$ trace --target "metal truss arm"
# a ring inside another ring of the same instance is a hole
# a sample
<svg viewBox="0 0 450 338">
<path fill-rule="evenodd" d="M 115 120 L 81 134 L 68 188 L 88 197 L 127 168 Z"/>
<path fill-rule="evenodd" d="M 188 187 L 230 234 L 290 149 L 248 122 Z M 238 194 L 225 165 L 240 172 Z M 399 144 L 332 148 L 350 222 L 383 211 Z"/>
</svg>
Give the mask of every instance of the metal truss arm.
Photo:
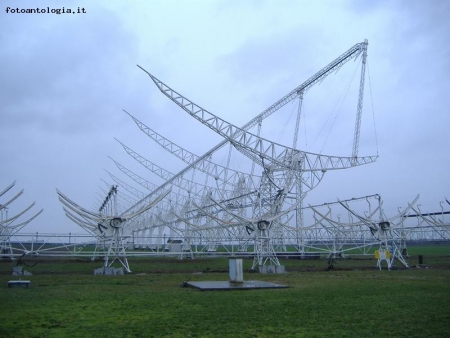
<svg viewBox="0 0 450 338">
<path fill-rule="evenodd" d="M 307 156 L 305 170 L 320 170 L 341 169 L 349 167 L 373 162 L 377 156 L 367 157 L 362 161 L 358 161 L 351 157 L 346 158 L 342 157 L 323 155 L 304 152 L 296 149 L 290 148 L 255 135 L 226 121 L 204 109 L 180 94 L 150 74 L 149 75 L 161 91 L 163 93 L 187 113 L 223 137 L 230 142 L 239 150 L 256 162 L 263 166 L 263 159 L 269 160 L 281 168 L 290 169 L 294 169 L 297 165 L 289 162 L 294 159 L 300 161 Z"/>
<path fill-rule="evenodd" d="M 0 193 L 0 197 L 2 196 L 8 191 L 12 188 L 13 188 L 16 182 L 15 180 L 13 183 L 12 183 L 8 186 L 2 191 Z M 0 209 L 2 208 L 0 205 Z"/>
<path fill-rule="evenodd" d="M 315 84 L 322 81 L 327 76 L 333 72 L 337 72 L 344 64 L 353 59 L 356 59 L 362 52 L 365 42 L 355 44 L 355 45 L 345 52 L 307 80 L 261 113 L 244 125 L 241 129 L 247 130 L 257 125 L 262 120 L 266 118 L 297 97 L 300 92 L 305 92 Z M 149 73 L 143 68 L 138 65 L 138 67 L 148 74 L 154 82 L 155 77 Z M 162 87 L 158 87 L 164 94 Z"/>
<path fill-rule="evenodd" d="M 122 146 L 128 154 L 141 164 L 146 168 L 166 181 L 172 179 L 175 175 L 150 161 L 137 153 L 119 141 L 117 140 Z M 174 180 L 173 184 L 177 186 L 191 194 L 195 196 L 201 196 L 203 190 L 209 187 L 199 183 L 193 182 L 182 177 L 179 177 L 176 182 L 176 184 Z"/>
<path fill-rule="evenodd" d="M 177 145 L 150 128 L 142 122 L 126 111 L 124 110 L 133 120 L 140 130 L 148 136 L 164 149 L 177 157 L 187 164 L 198 163 L 195 167 L 199 171 L 203 172 L 212 177 L 224 181 L 230 181 L 223 179 L 224 173 L 232 173 L 236 176 L 249 178 L 251 176 L 246 173 L 240 172 L 220 165 L 207 160 L 202 161 L 198 161 L 199 157 L 191 152 Z"/>
</svg>

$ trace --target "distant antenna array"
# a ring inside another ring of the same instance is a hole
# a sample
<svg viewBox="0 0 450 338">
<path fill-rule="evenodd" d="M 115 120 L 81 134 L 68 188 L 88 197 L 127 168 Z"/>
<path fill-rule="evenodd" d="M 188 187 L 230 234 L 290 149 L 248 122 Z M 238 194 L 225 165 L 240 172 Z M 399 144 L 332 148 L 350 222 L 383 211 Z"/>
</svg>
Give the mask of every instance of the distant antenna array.
<svg viewBox="0 0 450 338">
<path fill-rule="evenodd" d="M 17 181 L 15 181 L 0 192 L 0 198 L 9 198 L 7 201 L 0 203 L 0 254 L 4 257 L 8 257 L 12 258 L 18 255 L 23 255 L 23 251 L 28 252 L 28 250 L 25 246 L 17 247 L 11 243 L 11 238 L 19 232 L 23 228 L 42 213 L 43 209 L 42 209 L 24 221 L 23 218 L 28 217 L 24 215 L 36 204 L 34 202 L 20 212 L 9 212 L 12 204 L 23 194 L 24 190 L 23 189 L 12 197 L 7 197 L 8 193 L 15 185 Z"/>
<path fill-rule="evenodd" d="M 66 215 L 73 221 L 98 238 L 99 247 L 106 248 L 106 266 L 118 259 L 129 272 L 125 248 L 131 245 L 157 251 L 166 250 L 166 245 L 177 237 L 183 245 L 178 249 L 181 254 L 195 247 L 205 252 L 216 252 L 219 246 L 226 248 L 233 244 L 232 254 L 238 253 L 254 255 L 253 270 L 268 265 L 281 266 L 276 252 L 285 251 L 290 244 L 301 254 L 307 254 L 310 250 L 327 252 L 331 255 L 345 254 L 349 246 L 361 249 L 376 245 L 397 248 L 391 257 L 401 261 L 403 244 L 397 244 L 400 235 L 396 230 L 405 220 L 405 211 L 392 219 L 386 220 L 382 217 L 381 198 L 378 206 L 372 210 L 371 197 L 362 198 L 369 207 L 369 213 L 362 216 L 345 201 L 336 202 L 334 206 L 346 211 L 353 220 L 346 223 L 332 215 L 331 205 L 324 211 L 318 206 L 303 207 L 303 201 L 307 193 L 318 185 L 325 173 L 331 170 L 346 169 L 375 162 L 378 156 L 358 157 L 361 118 L 363 105 L 365 69 L 368 41 L 357 44 L 241 127 L 237 127 L 193 102 L 142 68 L 162 93 L 186 113 L 222 137 L 223 141 L 213 147 L 202 155 L 197 155 L 181 147 L 155 131 L 126 111 L 141 131 L 169 153 L 185 163 L 185 167 L 176 173 L 169 171 L 117 140 L 130 157 L 165 183 L 156 185 L 112 159 L 117 168 L 139 187 L 138 189 L 108 172 L 114 182 L 100 206 L 97 213 L 85 209 L 58 191 Z M 360 57 L 362 61 L 352 155 L 347 157 L 325 155 L 306 152 L 296 148 L 302 103 L 308 90 L 347 63 Z M 292 147 L 276 143 L 261 136 L 263 121 L 288 103 L 296 99 L 300 101 Z M 238 155 L 247 166 L 239 171 L 232 167 L 232 156 Z M 225 152 L 225 164 L 216 163 L 212 158 Z M 305 223 L 306 213 L 313 215 L 311 224 Z M 118 186 L 122 193 L 118 195 Z"/>
<path fill-rule="evenodd" d="M 261 267 L 267 264 L 280 265 L 274 249 L 274 238 L 284 237 L 284 224 L 289 223 L 296 212 L 295 226 L 301 229 L 301 204 L 307 192 L 317 186 L 327 170 L 344 169 L 374 162 L 377 157 L 357 157 L 357 149 L 350 158 L 313 154 L 272 142 L 259 134 L 263 120 L 294 99 L 303 100 L 307 90 L 349 61 L 363 54 L 364 64 L 367 52 L 367 41 L 354 46 L 242 127 L 235 126 L 203 108 L 176 91 L 143 69 L 149 76 L 161 92 L 188 114 L 224 138 L 224 140 L 202 156 L 196 156 L 169 141 L 132 116 L 139 128 L 164 148 L 184 161 L 188 166 L 177 174 L 166 173 L 149 160 L 144 158 L 121 143 L 125 150 L 148 169 L 165 179 L 165 183 L 151 192 L 132 207 L 138 206 L 159 189 L 169 185 L 177 187 L 179 193 L 173 200 L 182 202 L 170 210 L 170 214 L 165 217 L 159 217 L 160 223 L 147 224 L 149 227 L 162 226 L 173 227 L 174 221 L 185 226 L 180 235 L 187 237 L 196 232 L 205 230 L 211 241 L 218 241 L 218 233 L 227 231 L 229 236 L 240 241 L 242 251 L 251 241 L 254 252 L 254 262 L 252 268 Z M 229 157 L 224 169 L 211 162 L 210 157 L 226 144 L 229 144 L 252 162 L 251 172 L 246 174 L 234 172 L 229 166 Z M 200 170 L 206 177 L 206 183 L 209 175 L 215 180 L 216 186 L 201 185 L 185 178 L 186 174 Z M 357 119 L 356 123 L 360 125 L 362 106 L 363 88 L 359 91 Z M 255 165 L 262 169 L 262 174 L 258 176 L 254 174 Z M 185 189 L 183 180 L 188 180 L 189 189 Z M 249 131 L 254 126 L 258 127 L 256 134 Z M 297 131 L 292 142 L 296 146 Z M 354 131 L 359 133 L 359 125 Z M 359 143 L 359 135 L 354 142 Z M 361 81 L 362 88 L 365 81 Z M 188 204 L 189 208 L 182 208 Z"/>
</svg>

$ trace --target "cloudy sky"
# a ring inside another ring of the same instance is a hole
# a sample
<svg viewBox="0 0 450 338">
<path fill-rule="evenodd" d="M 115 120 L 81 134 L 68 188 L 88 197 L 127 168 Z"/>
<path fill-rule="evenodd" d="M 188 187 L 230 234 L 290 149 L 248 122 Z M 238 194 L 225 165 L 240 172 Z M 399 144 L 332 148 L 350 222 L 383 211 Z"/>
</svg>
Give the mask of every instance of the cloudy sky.
<svg viewBox="0 0 450 338">
<path fill-rule="evenodd" d="M 141 66 L 203 107 L 236 125 L 242 125 L 293 89 L 351 47 L 365 39 L 369 40 L 363 120 L 361 130 L 360 155 L 380 155 L 374 164 L 326 174 L 319 186 L 308 195 L 308 203 L 315 204 L 374 194 L 382 195 L 387 214 L 393 213 L 419 195 L 422 211 L 441 211 L 440 202 L 450 198 L 448 135 L 450 98 L 450 48 L 447 42 L 450 32 L 450 2 L 445 0 L 351 1 L 176 0 L 130 1 L 0 0 L 0 150 L 0 191 L 16 180 L 16 186 L 0 203 L 25 188 L 24 196 L 10 207 L 10 214 L 35 201 L 34 213 L 44 207 L 44 212 L 22 232 L 83 232 L 65 216 L 56 194 L 56 188 L 86 208 L 97 209 L 108 182 L 113 182 L 105 169 L 119 177 L 124 177 L 109 157 L 131 168 L 137 166 L 113 138 L 117 139 L 174 173 L 183 167 L 176 159 L 158 149 L 135 125 L 123 109 L 174 142 L 197 154 L 206 151 L 222 139 L 183 113 L 158 91 L 148 76 L 135 65 Z M 332 155 L 350 156 L 357 100 L 355 93 L 344 94 L 349 83 L 357 88 L 359 76 L 357 63 L 352 62 L 306 94 L 303 105 L 302 125 L 298 145 L 300 149 Z M 5 13 L 8 7 L 14 8 L 85 9 L 81 14 L 21 13 Z M 294 122 L 288 118 L 295 107 L 289 104 L 283 117 L 273 118 L 268 128 L 280 130 Z M 347 103 L 337 110 L 339 100 L 344 97 Z"/>
</svg>

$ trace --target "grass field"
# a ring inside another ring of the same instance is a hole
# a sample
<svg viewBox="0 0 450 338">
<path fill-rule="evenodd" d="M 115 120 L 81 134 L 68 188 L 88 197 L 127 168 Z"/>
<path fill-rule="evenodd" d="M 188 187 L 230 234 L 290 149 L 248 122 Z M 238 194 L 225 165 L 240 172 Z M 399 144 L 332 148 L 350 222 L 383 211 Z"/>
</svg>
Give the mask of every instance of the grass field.
<svg viewBox="0 0 450 338">
<path fill-rule="evenodd" d="M 12 261 L 0 261 L 0 288 L 1 312 L 0 337 L 449 337 L 450 330 L 450 246 L 411 247 L 409 261 L 411 269 L 380 270 L 374 268 L 376 260 L 367 258 L 338 260 L 333 270 L 326 271 L 326 260 L 283 260 L 287 273 L 278 275 L 250 273 L 251 260 L 244 260 L 244 279 L 268 281 L 290 286 L 286 289 L 231 291 L 201 291 L 180 286 L 184 280 L 207 281 L 228 280 L 228 260 L 224 258 L 200 258 L 193 260 L 180 260 L 173 258 L 137 258 L 128 260 L 133 273 L 121 276 L 93 276 L 93 269 L 102 266 L 102 261 L 93 262 L 85 259 L 74 259 L 65 261 L 41 260 L 35 267 L 24 267 L 34 275 L 21 278 L 31 280 L 31 289 L 7 288 L 7 281 L 17 278 L 11 275 Z M 416 267 L 418 254 L 424 255 L 424 266 Z"/>
</svg>

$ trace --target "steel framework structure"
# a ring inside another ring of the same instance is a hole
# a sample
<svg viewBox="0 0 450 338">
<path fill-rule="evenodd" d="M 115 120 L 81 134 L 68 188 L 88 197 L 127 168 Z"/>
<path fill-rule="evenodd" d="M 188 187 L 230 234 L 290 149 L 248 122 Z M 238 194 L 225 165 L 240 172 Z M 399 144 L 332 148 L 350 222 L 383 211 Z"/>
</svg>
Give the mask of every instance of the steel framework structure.
<svg viewBox="0 0 450 338">
<path fill-rule="evenodd" d="M 114 194 L 114 208 L 107 213 L 93 212 L 83 208 L 58 191 L 66 216 L 97 238 L 100 245 L 112 248 L 106 255 L 114 260 L 118 257 L 126 257 L 125 248 L 132 244 L 135 249 L 150 249 L 149 254 L 167 254 L 168 239 L 179 238 L 184 243 L 176 254 L 217 252 L 220 246 L 230 254 L 250 254 L 254 257 L 253 268 L 260 268 L 267 264 L 280 266 L 276 253 L 285 252 L 292 246 L 301 255 L 313 252 L 325 252 L 331 257 L 344 254 L 354 249 L 367 253 L 366 249 L 375 245 L 379 247 L 399 247 L 393 253 L 391 262 L 402 259 L 403 244 L 397 244 L 399 239 L 409 232 L 404 229 L 400 234 L 398 228 L 406 221 L 406 210 L 388 221 L 383 218 L 380 198 L 378 206 L 363 216 L 349 205 L 350 201 L 342 201 L 324 206 L 303 207 L 303 201 L 307 193 L 316 187 L 328 171 L 354 167 L 375 162 L 378 156 L 358 156 L 368 44 L 367 40 L 355 45 L 241 127 L 237 127 L 193 102 L 139 66 L 150 78 L 160 91 L 186 113 L 222 137 L 223 141 L 201 155 L 197 155 L 169 140 L 126 111 L 138 128 L 154 142 L 184 163 L 185 167 L 176 173 L 171 172 L 116 139 L 128 155 L 164 183 L 157 185 L 111 158 L 116 167 L 141 188 L 137 188 L 107 172 L 123 194 Z M 353 145 L 351 157 L 333 156 L 303 151 L 297 148 L 297 143 L 302 105 L 308 90 L 347 63 L 360 57 L 361 68 Z M 263 121 L 294 100 L 299 101 L 293 141 L 290 146 L 275 142 L 262 136 Z M 353 217 L 348 223 L 332 217 L 332 209 L 338 207 Z M 231 165 L 232 154 L 238 154 L 246 164 L 239 171 Z M 427 227 L 446 228 L 446 224 L 436 224 L 434 218 L 422 218 Z M 226 164 L 220 164 L 213 159 L 220 152 L 226 154 Z M 370 205 L 371 197 L 363 197 L 364 202 Z M 449 236 L 446 229 L 442 231 L 443 237 Z M 411 203 L 407 210 L 414 210 Z M 313 219 L 307 220 L 308 212 Z M 122 262 L 127 271 L 130 267 Z M 105 200 L 101 206 L 108 206 Z"/>
<path fill-rule="evenodd" d="M 42 209 L 26 220 L 19 221 L 22 216 L 34 206 L 36 202 L 34 202 L 24 209 L 11 217 L 8 212 L 11 204 L 19 198 L 23 194 L 24 190 L 23 189 L 4 203 L 0 204 L 0 254 L 4 257 L 14 258 L 16 252 L 15 248 L 11 244 L 11 238 L 23 228 L 43 212 L 43 209 Z M 16 180 L 0 192 L 0 198 L 7 195 L 7 193 L 16 185 Z"/>
</svg>

